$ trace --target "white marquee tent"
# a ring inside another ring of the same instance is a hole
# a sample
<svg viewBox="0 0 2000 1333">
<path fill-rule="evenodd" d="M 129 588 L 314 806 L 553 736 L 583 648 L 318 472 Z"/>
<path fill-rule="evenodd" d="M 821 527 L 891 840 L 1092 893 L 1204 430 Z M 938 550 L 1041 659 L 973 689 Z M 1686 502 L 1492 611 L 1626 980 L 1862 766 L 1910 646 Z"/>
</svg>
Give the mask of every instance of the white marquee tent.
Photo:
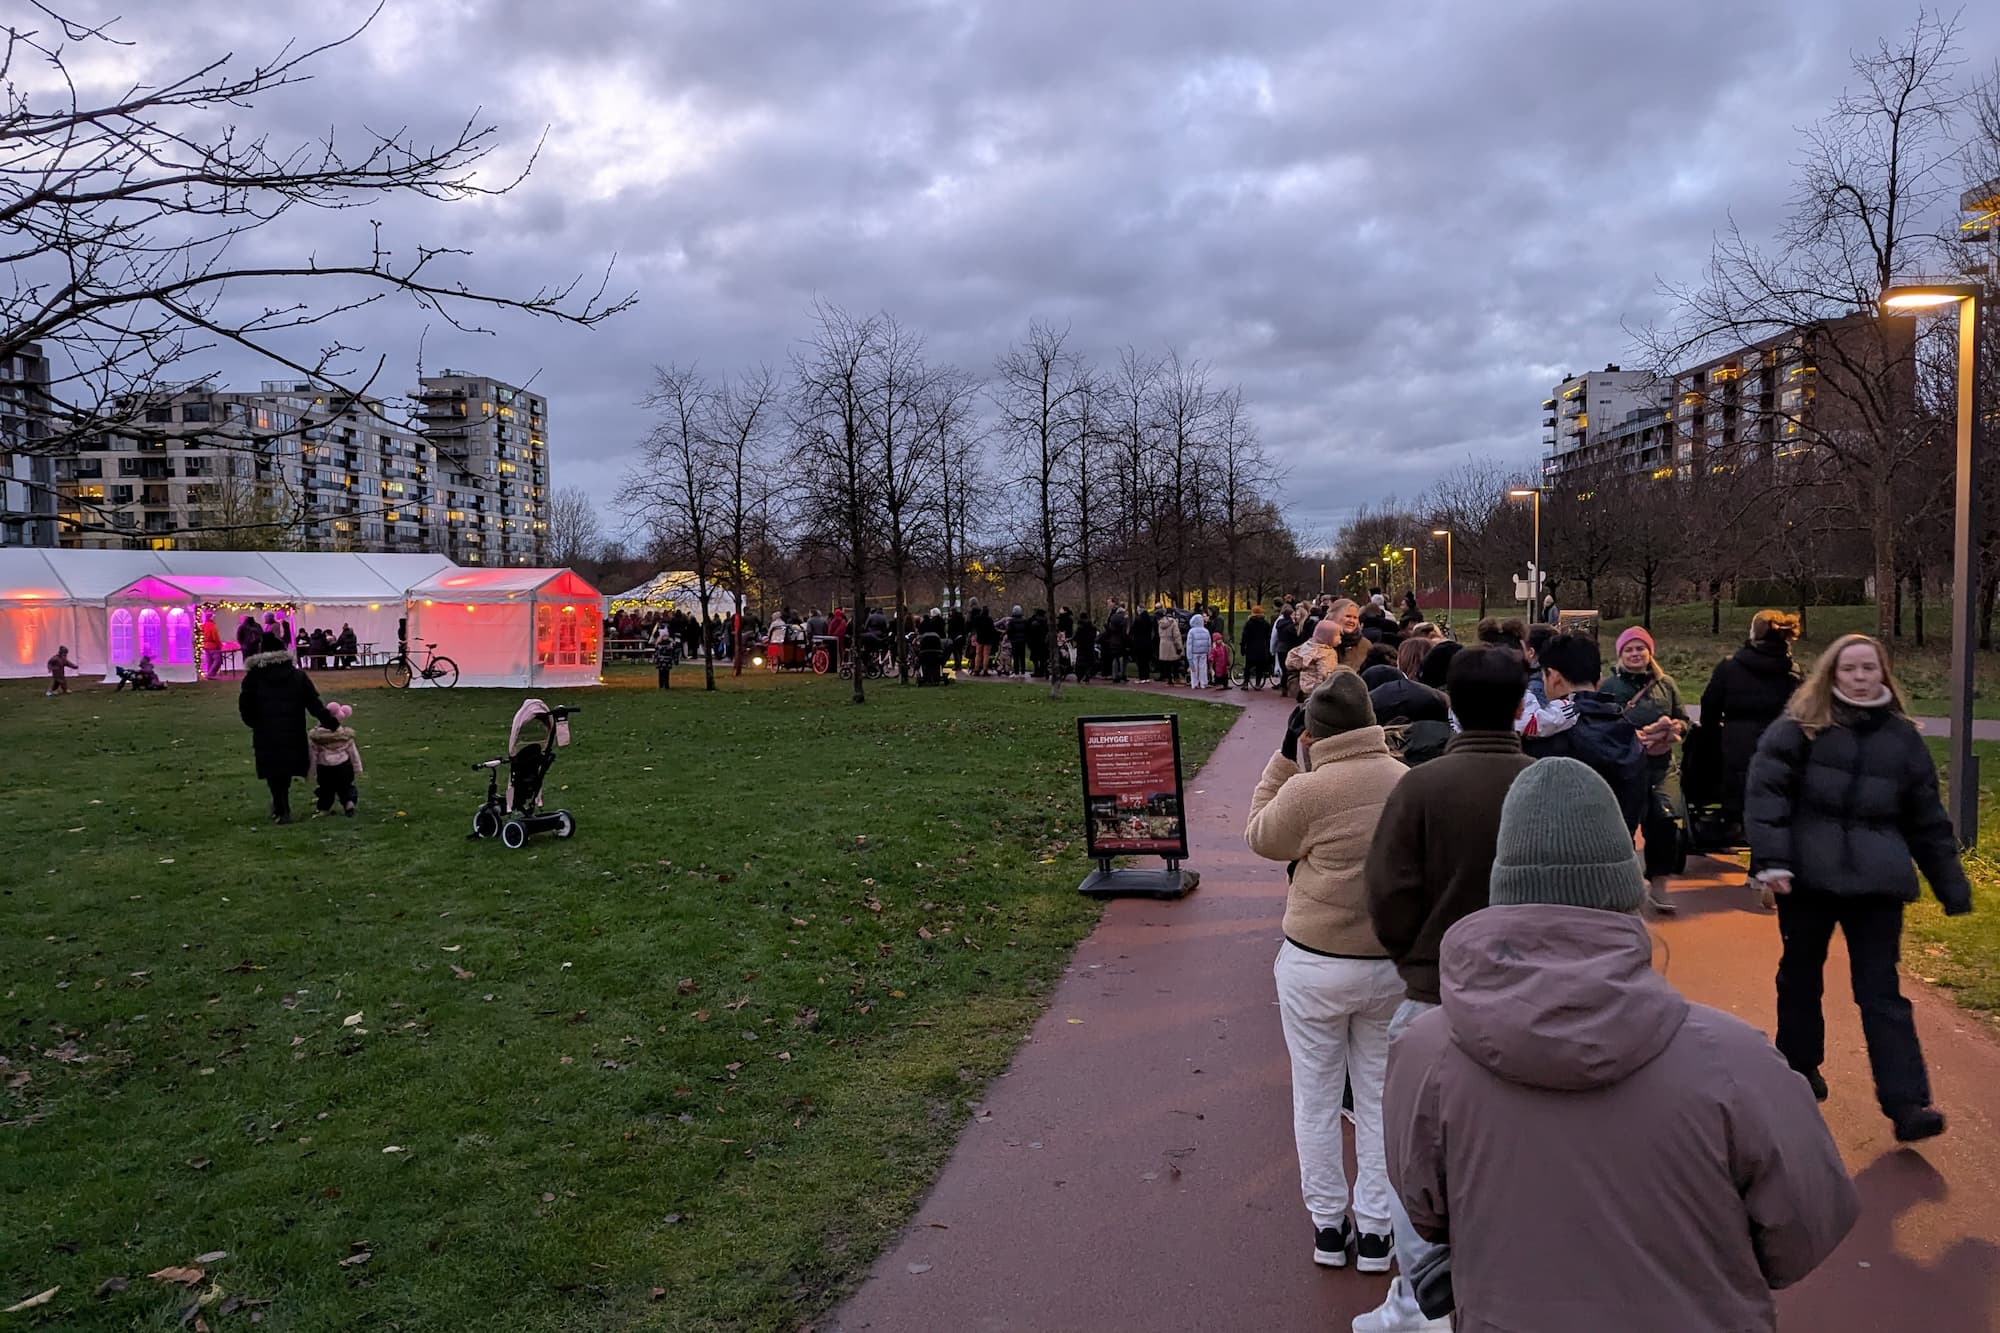
<svg viewBox="0 0 2000 1333">
<path fill-rule="evenodd" d="M 699 582 L 695 573 L 688 571 L 668 571 L 657 574 L 640 586 L 605 598 L 608 610 L 668 611 L 677 609 L 690 615 L 700 615 Z M 725 617 L 735 614 L 737 609 L 735 595 L 719 585 L 710 583 L 709 614 Z"/>
<path fill-rule="evenodd" d="M 567 569 L 453 568 L 413 586 L 409 591 L 408 634 L 413 654 L 427 642 L 458 665 L 461 684 L 476 686 L 583 686 L 599 684 L 602 662 L 603 598 L 595 587 Z"/>
<path fill-rule="evenodd" d="M 0 547 L 0 677 L 38 676 L 59 645 L 67 645 L 80 672 L 106 674 L 109 669 L 110 597 L 147 576 L 187 576 L 249 579 L 278 594 L 273 600 L 293 605 L 302 626 L 338 630 L 342 622 L 352 625 L 360 642 L 376 644 L 379 652 L 393 651 L 408 588 L 456 566 L 443 556 L 363 553 L 116 551 Z M 221 626 L 225 643 L 232 639 L 227 622 Z"/>
<path fill-rule="evenodd" d="M 195 648 L 202 618 L 214 616 L 223 641 L 233 644 L 233 631 L 242 611 L 268 612 L 290 620 L 294 601 L 286 592 L 253 578 L 216 574 L 147 574 L 105 597 L 108 648 L 107 681 L 115 679 L 116 668 L 136 665 L 143 656 L 152 658 L 157 674 L 165 681 L 194 681 L 199 674 Z"/>
</svg>

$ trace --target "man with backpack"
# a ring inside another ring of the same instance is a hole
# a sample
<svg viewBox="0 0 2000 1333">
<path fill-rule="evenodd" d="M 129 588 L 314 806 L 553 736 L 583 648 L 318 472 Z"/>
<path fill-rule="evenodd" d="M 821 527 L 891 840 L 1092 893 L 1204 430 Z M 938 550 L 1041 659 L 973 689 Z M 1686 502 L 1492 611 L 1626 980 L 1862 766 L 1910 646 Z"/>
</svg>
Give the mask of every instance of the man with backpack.
<svg viewBox="0 0 2000 1333">
<path fill-rule="evenodd" d="M 1532 758 L 1564 756 L 1579 760 L 1597 772 L 1613 790 L 1629 829 L 1635 834 L 1646 812 L 1651 788 L 1646 757 L 1634 727 L 1618 703 L 1598 690 L 1602 673 L 1601 650 L 1594 639 L 1574 634 L 1558 634 L 1539 652 L 1549 705 L 1525 710 L 1519 727 L 1524 752 Z"/>
<path fill-rule="evenodd" d="M 1390 1026 L 1391 1047 L 1411 1020 L 1440 1004 L 1440 946 L 1445 933 L 1458 921 L 1488 906 L 1502 805 L 1515 779 L 1531 765 L 1513 726 L 1526 690 L 1527 672 L 1521 656 L 1505 646 L 1477 646 L 1451 657 L 1445 686 L 1461 728 L 1438 757 L 1413 768 L 1389 794 L 1368 855 L 1364 875 L 1371 924 L 1404 983 L 1406 995 Z M 1392 1333 L 1448 1327 L 1423 1315 L 1411 1287 L 1411 1275 L 1439 1262 L 1441 1247 L 1422 1240 L 1410 1226 L 1399 1198 L 1390 1204 L 1400 1275 L 1382 1307 L 1353 1321 L 1356 1333 Z M 1399 1127 L 1385 1124 L 1385 1134 L 1394 1140 Z"/>
</svg>

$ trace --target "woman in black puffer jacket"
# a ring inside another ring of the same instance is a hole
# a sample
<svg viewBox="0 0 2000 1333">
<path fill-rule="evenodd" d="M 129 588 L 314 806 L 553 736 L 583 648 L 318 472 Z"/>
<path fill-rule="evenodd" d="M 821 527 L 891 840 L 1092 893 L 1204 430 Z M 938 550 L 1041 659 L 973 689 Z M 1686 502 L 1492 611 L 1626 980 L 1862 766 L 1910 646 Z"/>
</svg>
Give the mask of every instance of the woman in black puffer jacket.
<svg viewBox="0 0 2000 1333">
<path fill-rule="evenodd" d="M 310 769 L 310 756 L 305 724 L 309 716 L 331 731 L 340 723 L 321 701 L 310 677 L 297 667 L 279 636 L 265 633 L 258 653 L 248 657 L 239 697 L 239 714 L 252 733 L 257 776 L 266 781 L 271 795 L 273 821 L 282 824 L 292 823 L 288 792 L 293 779 L 305 777 Z"/>
<path fill-rule="evenodd" d="M 1881 644 L 1863 635 L 1846 635 L 1831 645 L 1792 699 L 1786 715 L 1765 731 L 1749 770 L 1744 809 L 1753 877 L 1776 892 L 1783 950 L 1777 981 L 1777 1048 L 1823 1100 L 1828 1092 L 1818 1069 L 1824 1057 L 1823 974 L 1829 942 L 1837 925 L 1844 935 L 1879 1105 L 1903 1142 L 1933 1137 L 1945 1127 L 1935 1108 L 1909 1002 L 1900 994 L 1898 966 L 1904 906 L 1919 897 L 1918 866 L 1949 916 L 1971 911 L 1971 897 L 1950 821 L 1941 804 L 1935 764 L 1907 712 Z"/>
</svg>

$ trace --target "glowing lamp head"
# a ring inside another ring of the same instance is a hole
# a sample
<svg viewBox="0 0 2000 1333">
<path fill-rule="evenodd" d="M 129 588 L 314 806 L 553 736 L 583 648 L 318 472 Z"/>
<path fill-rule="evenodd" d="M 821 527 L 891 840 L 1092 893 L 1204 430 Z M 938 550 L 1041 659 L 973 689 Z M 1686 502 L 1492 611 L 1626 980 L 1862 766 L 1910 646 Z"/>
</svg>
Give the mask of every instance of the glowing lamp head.
<svg viewBox="0 0 2000 1333">
<path fill-rule="evenodd" d="M 1925 291 L 1906 291 L 1892 294 L 1884 298 L 1883 305 L 1893 309 L 1925 309 L 1954 303 L 1963 298 L 1946 293 Z"/>
<path fill-rule="evenodd" d="M 1518 499 L 1531 497 L 1537 493 L 1533 488 L 1513 488 L 1507 491 L 1508 497 Z"/>
<path fill-rule="evenodd" d="M 1432 530 L 1431 535 L 1434 537 L 1447 537 L 1451 535 L 1450 530 L 1441 528 Z"/>
<path fill-rule="evenodd" d="M 1978 300 L 1980 296 L 1979 288 L 1970 284 L 1951 282 L 1926 282 L 1885 288 L 1881 297 L 1881 304 L 1885 310 L 1912 311 L 1930 309 Z"/>
</svg>

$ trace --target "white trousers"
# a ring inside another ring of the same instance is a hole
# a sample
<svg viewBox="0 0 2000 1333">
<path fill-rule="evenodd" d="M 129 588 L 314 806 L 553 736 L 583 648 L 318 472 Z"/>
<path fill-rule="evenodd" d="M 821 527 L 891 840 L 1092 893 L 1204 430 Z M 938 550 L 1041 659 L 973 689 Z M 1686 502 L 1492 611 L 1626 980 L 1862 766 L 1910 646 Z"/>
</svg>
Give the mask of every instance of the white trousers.
<svg viewBox="0 0 2000 1333">
<path fill-rule="evenodd" d="M 1206 688 L 1211 682 L 1211 677 L 1209 664 L 1205 656 L 1189 658 L 1189 685 L 1194 688 Z"/>
<path fill-rule="evenodd" d="M 1282 944 L 1274 967 L 1281 1017 L 1292 1070 L 1294 1128 L 1304 1201 L 1317 1227 L 1338 1226 L 1349 1209 L 1349 1192 L 1343 1163 L 1342 1106 L 1345 1086 L 1352 1085 L 1355 1116 L 1357 1174 L 1352 1201 L 1353 1218 L 1360 1232 L 1390 1234 L 1392 1192 L 1386 1168 L 1381 1107 L 1391 1022 L 1405 994 L 1405 986 L 1390 960 L 1328 958 L 1299 949 L 1288 941 Z"/>
</svg>

